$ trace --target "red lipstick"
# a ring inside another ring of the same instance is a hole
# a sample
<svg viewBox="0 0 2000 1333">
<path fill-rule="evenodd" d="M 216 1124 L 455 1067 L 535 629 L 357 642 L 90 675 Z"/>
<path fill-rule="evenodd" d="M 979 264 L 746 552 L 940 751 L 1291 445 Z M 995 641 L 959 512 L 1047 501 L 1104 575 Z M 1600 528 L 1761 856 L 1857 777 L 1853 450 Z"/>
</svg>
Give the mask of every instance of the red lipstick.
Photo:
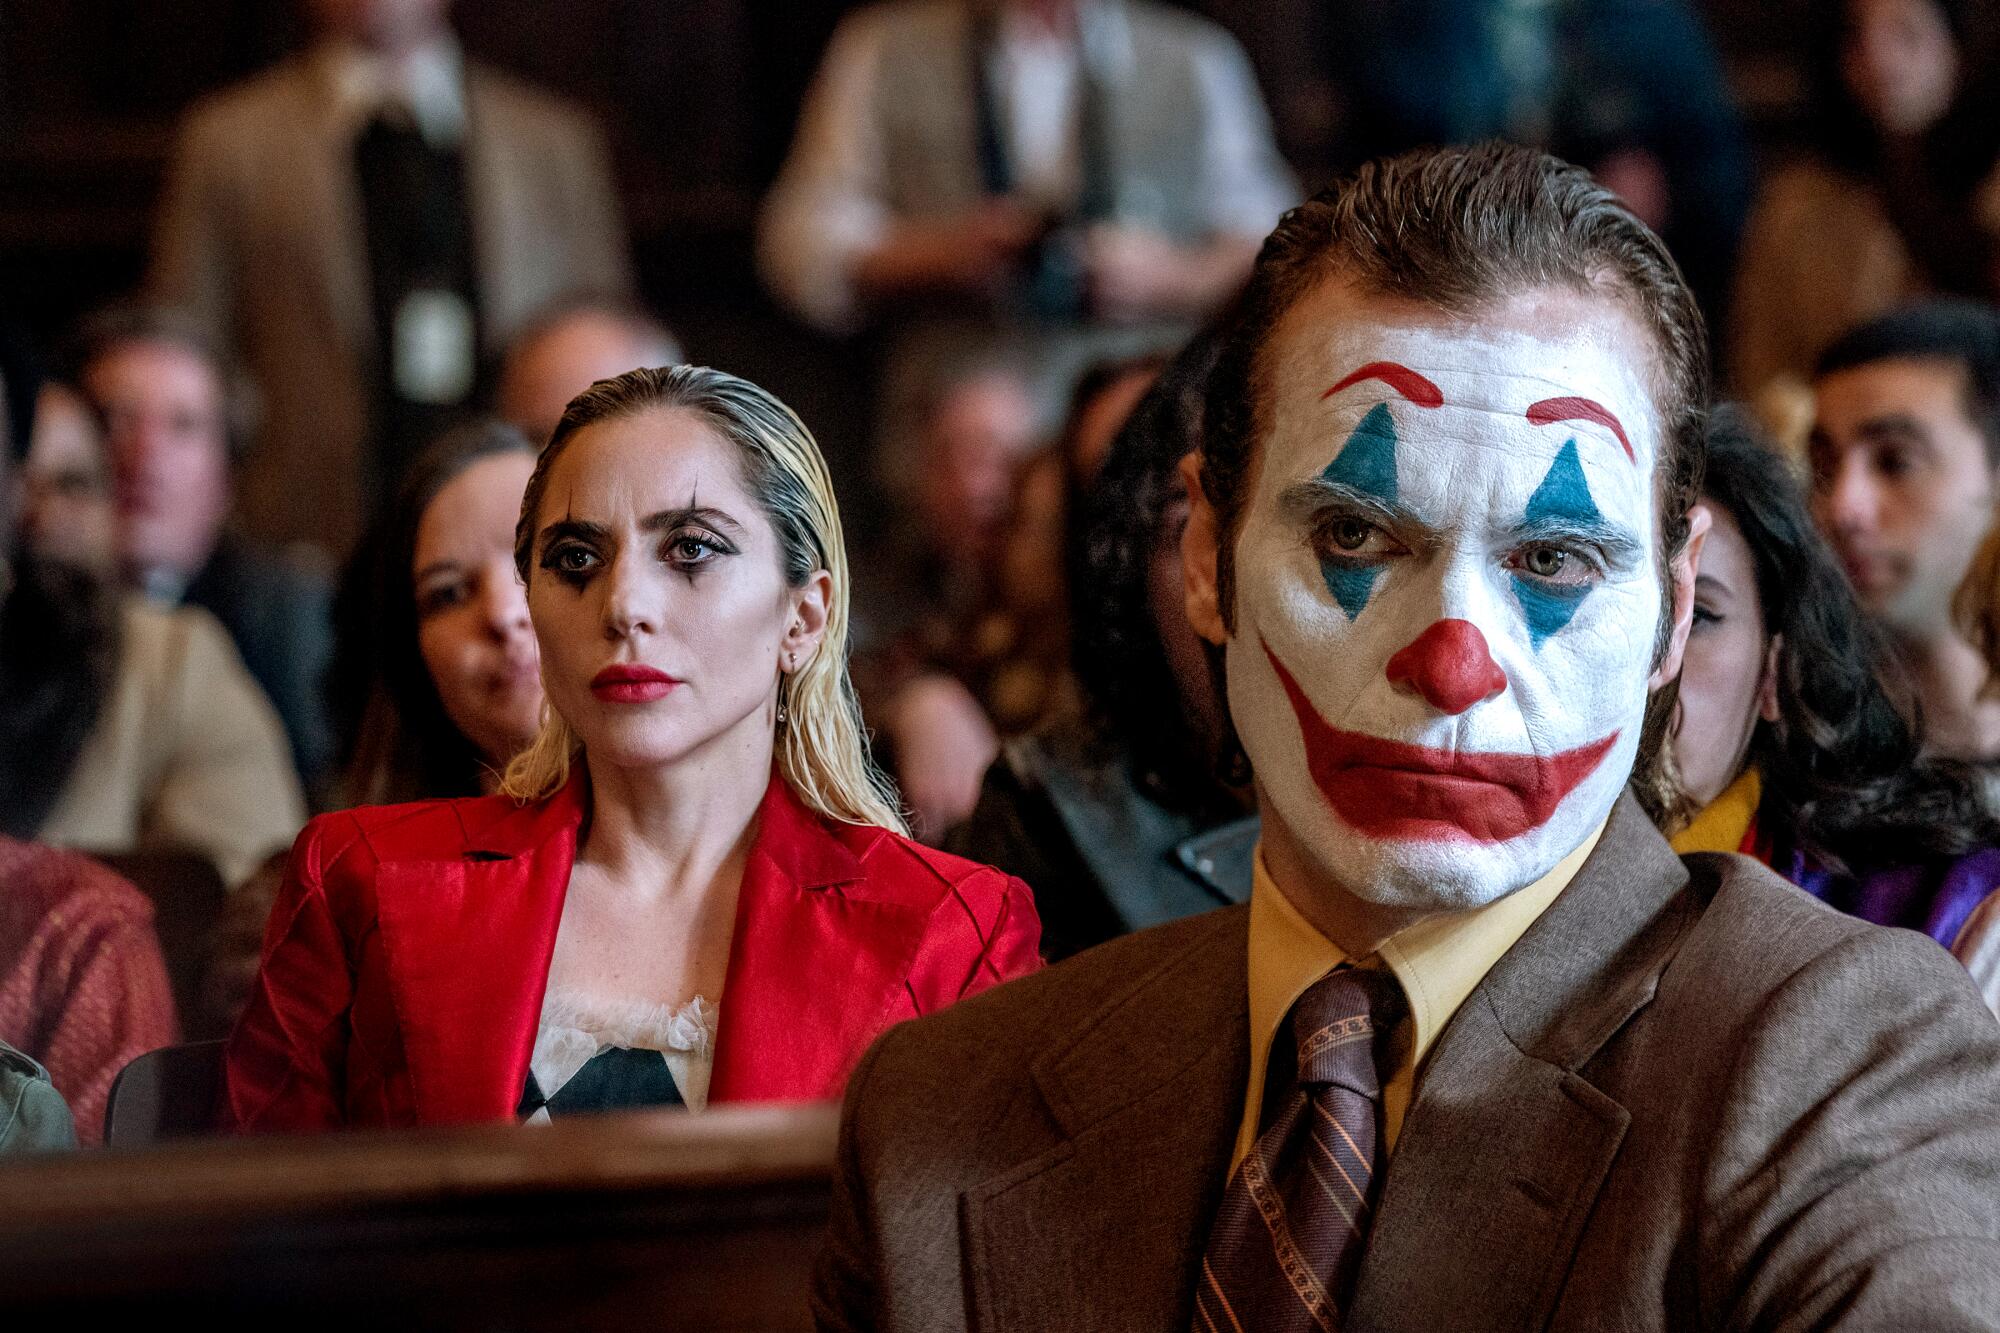
<svg viewBox="0 0 2000 1333">
<path fill-rule="evenodd" d="M 1333 727 L 1322 718 L 1275 653 L 1263 645 L 1299 722 L 1312 778 L 1337 817 L 1366 836 L 1387 840 L 1504 842 L 1545 824 L 1562 800 L 1599 766 L 1620 733 L 1553 755 L 1454 752 L 1384 739 Z"/>
<path fill-rule="evenodd" d="M 684 682 L 660 670 L 639 663 L 618 663 L 605 668 L 593 678 L 590 688 L 595 697 L 608 703 L 646 703 L 662 698 Z"/>
</svg>

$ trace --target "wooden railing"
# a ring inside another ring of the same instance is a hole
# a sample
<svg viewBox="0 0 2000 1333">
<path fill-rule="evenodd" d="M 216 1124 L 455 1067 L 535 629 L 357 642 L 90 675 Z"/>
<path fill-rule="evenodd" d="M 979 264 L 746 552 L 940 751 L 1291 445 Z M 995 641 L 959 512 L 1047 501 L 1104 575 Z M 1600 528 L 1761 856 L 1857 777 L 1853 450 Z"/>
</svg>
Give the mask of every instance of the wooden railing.
<svg viewBox="0 0 2000 1333">
<path fill-rule="evenodd" d="M 826 1212 L 837 1108 L 815 1104 L 593 1117 L 552 1125 L 191 1142 L 148 1150 L 20 1159 L 0 1168 L 0 1309 L 96 1326 L 105 1315 L 200 1316 L 206 1329 L 220 1326 L 486 1329 L 794 1329 L 807 1327 L 805 1287 Z"/>
</svg>

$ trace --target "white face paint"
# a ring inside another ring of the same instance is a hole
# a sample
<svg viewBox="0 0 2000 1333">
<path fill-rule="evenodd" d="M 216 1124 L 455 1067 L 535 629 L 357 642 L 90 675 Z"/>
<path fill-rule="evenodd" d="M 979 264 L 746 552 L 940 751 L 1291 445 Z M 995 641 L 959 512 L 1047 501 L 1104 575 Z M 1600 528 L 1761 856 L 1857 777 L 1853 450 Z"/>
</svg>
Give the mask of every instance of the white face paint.
<svg viewBox="0 0 2000 1333">
<path fill-rule="evenodd" d="M 1227 650 L 1230 709 L 1262 790 L 1264 810 L 1329 880 L 1368 902 L 1415 911 L 1457 910 L 1496 900 L 1539 879 L 1603 820 L 1630 775 L 1662 611 L 1652 477 L 1661 428 L 1643 376 L 1651 354 L 1643 333 L 1611 302 L 1553 292 L 1525 294 L 1470 322 L 1418 314 L 1329 284 L 1291 310 L 1269 344 L 1268 423 L 1235 548 L 1235 625 Z"/>
</svg>

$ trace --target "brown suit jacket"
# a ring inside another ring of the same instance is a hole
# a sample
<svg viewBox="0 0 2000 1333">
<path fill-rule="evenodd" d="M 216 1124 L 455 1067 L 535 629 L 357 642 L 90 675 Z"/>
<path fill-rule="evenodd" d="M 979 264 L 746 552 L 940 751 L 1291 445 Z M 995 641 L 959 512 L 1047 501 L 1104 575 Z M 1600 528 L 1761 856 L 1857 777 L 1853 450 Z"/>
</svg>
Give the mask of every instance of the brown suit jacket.
<svg viewBox="0 0 2000 1333">
<path fill-rule="evenodd" d="M 281 64 L 194 107 L 179 136 L 160 208 L 149 287 L 153 299 L 188 310 L 240 358 L 261 394 L 259 432 L 239 477 L 240 518 L 247 532 L 275 542 L 304 541 L 344 553 L 362 522 L 361 466 L 371 381 L 380 360 L 354 166 L 354 128 L 339 112 L 322 70 L 309 53 Z M 632 288 L 627 243 L 601 137 L 590 121 L 563 102 L 471 60 L 465 66 L 467 188 L 476 255 L 485 354 L 494 355 L 540 309 L 577 291 L 623 294 Z"/>
<path fill-rule="evenodd" d="M 1628 797 L 1578 877 L 1473 992 L 1428 1055 L 1388 1170 L 1347 1330 L 2000 1329 L 2000 1032 L 1960 968 L 1929 939 L 1840 916 L 1743 857 L 1676 857 Z M 884 1036 L 850 1080 L 831 1228 L 812 1297 L 823 1329 L 1186 1330 L 1201 1253 L 1224 1182 L 1247 1079 L 1246 909 L 1237 907 L 1148 930 Z"/>
</svg>

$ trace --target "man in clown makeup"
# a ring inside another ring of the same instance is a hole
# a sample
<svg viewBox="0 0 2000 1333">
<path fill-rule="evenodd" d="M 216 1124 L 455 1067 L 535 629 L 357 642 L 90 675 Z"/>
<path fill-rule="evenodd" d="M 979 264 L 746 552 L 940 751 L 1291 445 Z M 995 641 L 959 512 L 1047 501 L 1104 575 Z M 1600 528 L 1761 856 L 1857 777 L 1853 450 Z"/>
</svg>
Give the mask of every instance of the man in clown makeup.
<svg viewBox="0 0 2000 1333">
<path fill-rule="evenodd" d="M 1263 832 L 1251 902 L 1121 939 L 879 1040 L 849 1082 L 830 1235 L 813 1291 L 821 1327 L 913 1330 L 2000 1329 L 2000 1033 L 1959 968 L 1929 939 L 1836 914 L 1744 858 L 1674 855 L 1624 789 L 1650 781 L 1692 610 L 1707 354 L 1695 304 L 1659 241 L 1585 173 L 1528 150 L 1491 146 L 1378 161 L 1287 217 L 1265 247 L 1211 389 L 1204 442 L 1185 465 L 1193 505 L 1183 550 L 1190 622 L 1216 649 L 1231 716 L 1254 771 Z"/>
</svg>

